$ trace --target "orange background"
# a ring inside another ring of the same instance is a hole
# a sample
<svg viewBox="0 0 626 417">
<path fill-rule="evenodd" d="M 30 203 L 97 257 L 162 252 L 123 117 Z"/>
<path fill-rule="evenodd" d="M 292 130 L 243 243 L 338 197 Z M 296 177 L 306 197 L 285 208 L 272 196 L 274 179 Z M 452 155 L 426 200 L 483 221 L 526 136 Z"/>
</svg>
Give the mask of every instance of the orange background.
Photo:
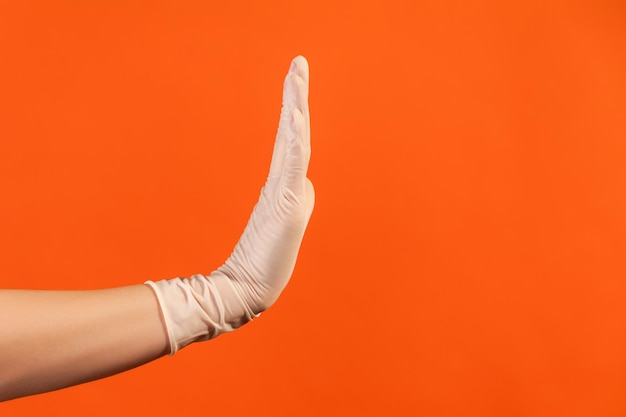
<svg viewBox="0 0 626 417">
<path fill-rule="evenodd" d="M 282 80 L 291 58 L 303 53 L 310 61 L 313 150 L 310 174 L 317 190 L 317 203 L 293 279 L 277 304 L 257 321 L 240 330 L 121 375 L 66 390 L 0 404 L 1 416 L 172 416 L 616 416 L 626 414 L 626 10 L 623 2 L 464 2 L 407 0 L 382 2 L 288 1 L 210 2 L 189 1 L 5 2 L 0 7 L 0 275 L 3 288 L 99 289 L 213 270 L 228 256 L 246 222 L 268 169 L 280 104 Z"/>
</svg>

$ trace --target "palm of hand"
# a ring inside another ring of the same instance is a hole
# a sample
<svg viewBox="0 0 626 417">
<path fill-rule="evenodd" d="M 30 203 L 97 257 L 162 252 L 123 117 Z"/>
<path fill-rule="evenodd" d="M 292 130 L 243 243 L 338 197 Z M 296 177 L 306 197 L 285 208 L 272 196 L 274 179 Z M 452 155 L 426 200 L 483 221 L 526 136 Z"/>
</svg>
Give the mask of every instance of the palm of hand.
<svg viewBox="0 0 626 417">
<path fill-rule="evenodd" d="M 306 176 L 310 155 L 310 128 L 308 102 L 308 65 L 304 57 L 298 57 L 293 62 L 284 84 L 283 101 L 278 131 L 268 178 L 244 232 L 230 257 L 219 270 L 227 276 L 236 285 L 242 297 L 254 314 L 260 313 L 273 304 L 287 284 L 293 271 L 300 244 L 314 206 L 314 190 L 311 182 Z"/>
</svg>

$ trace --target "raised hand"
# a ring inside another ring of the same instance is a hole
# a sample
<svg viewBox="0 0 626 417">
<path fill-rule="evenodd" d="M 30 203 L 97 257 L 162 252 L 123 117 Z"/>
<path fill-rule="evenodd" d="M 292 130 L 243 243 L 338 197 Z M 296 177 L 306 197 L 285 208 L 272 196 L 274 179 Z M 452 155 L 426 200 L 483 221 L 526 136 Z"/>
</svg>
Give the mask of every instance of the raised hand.
<svg viewBox="0 0 626 417">
<path fill-rule="evenodd" d="M 272 305 L 288 282 L 294 268 L 300 244 L 314 205 L 314 195 L 312 183 L 306 176 L 310 155 L 310 132 L 308 98 L 308 63 L 303 57 L 297 57 L 293 62 L 284 83 L 282 110 L 269 174 L 247 226 L 231 256 L 217 272 L 224 274 L 241 289 L 241 295 L 254 314 L 263 311 Z"/>
<path fill-rule="evenodd" d="M 170 341 L 171 353 L 194 341 L 205 340 L 234 329 L 249 321 L 274 303 L 288 282 L 293 271 L 302 239 L 314 206 L 314 192 L 312 184 L 306 176 L 310 157 L 310 120 L 308 102 L 308 86 L 309 76 L 308 63 L 304 57 L 299 56 L 293 60 L 284 82 L 282 109 L 269 174 L 249 221 L 239 241 L 231 255 L 223 265 L 207 277 L 201 275 L 156 282 L 147 282 L 156 292 L 162 310 Z"/>
</svg>

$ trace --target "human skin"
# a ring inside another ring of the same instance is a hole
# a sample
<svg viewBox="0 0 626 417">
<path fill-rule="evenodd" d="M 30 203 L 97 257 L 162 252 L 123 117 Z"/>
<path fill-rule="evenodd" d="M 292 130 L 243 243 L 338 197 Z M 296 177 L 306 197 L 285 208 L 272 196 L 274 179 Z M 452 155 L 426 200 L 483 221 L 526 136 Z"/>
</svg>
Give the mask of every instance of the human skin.
<svg viewBox="0 0 626 417">
<path fill-rule="evenodd" d="M 170 348 L 160 315 L 158 303 L 151 289 L 143 284 L 110 289 L 78 291 L 0 290 L 0 401 L 54 390 L 109 376 L 139 366 L 166 354 Z"/>
</svg>

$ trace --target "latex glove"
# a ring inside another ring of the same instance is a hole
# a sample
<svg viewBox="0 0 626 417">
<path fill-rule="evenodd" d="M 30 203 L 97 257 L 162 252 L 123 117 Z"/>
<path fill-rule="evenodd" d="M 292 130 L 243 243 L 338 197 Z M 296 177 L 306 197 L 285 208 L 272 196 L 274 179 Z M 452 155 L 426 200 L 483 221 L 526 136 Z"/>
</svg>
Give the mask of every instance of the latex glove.
<svg viewBox="0 0 626 417">
<path fill-rule="evenodd" d="M 308 103 L 308 86 L 309 76 L 308 63 L 304 57 L 299 56 L 293 60 L 284 82 L 282 109 L 268 178 L 246 227 L 232 254 L 223 265 L 207 277 L 203 275 L 146 283 L 153 288 L 159 301 L 170 341 L 171 354 L 192 342 L 213 338 L 226 331 L 232 331 L 251 320 L 274 303 L 288 282 L 293 271 L 300 245 L 314 205 L 314 192 L 312 184 L 306 176 L 310 155 L 310 123 Z"/>
</svg>

